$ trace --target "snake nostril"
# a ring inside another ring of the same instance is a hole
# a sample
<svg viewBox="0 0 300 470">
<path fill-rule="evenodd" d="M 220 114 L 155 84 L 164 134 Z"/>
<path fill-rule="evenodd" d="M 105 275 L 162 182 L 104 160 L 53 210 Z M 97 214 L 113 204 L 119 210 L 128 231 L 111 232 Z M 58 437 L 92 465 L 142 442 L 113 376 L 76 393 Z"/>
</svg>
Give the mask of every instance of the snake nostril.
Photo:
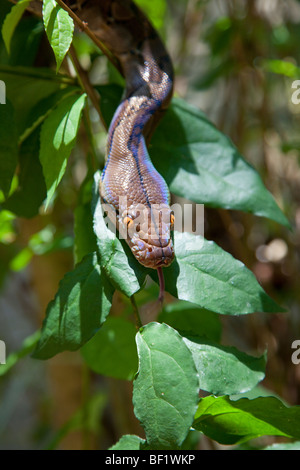
<svg viewBox="0 0 300 470">
<path fill-rule="evenodd" d="M 148 249 L 149 252 L 152 252 L 152 248 L 150 246 Z"/>
</svg>

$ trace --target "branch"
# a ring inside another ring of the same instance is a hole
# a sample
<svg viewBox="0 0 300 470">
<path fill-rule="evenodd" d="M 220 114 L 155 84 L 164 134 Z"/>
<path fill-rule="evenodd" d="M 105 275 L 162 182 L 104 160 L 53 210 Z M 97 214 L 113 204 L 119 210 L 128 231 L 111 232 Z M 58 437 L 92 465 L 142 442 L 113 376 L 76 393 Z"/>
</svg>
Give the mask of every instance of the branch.
<svg viewBox="0 0 300 470">
<path fill-rule="evenodd" d="M 86 92 L 90 99 L 100 118 L 103 127 L 107 130 L 107 126 L 102 114 L 99 104 L 100 97 L 96 93 L 94 88 L 91 84 L 88 75 L 81 65 L 79 61 L 75 50 L 73 45 L 71 45 L 69 51 L 69 55 L 73 65 L 75 69 L 82 88 Z"/>
<path fill-rule="evenodd" d="M 110 61 L 117 69 L 122 75 L 122 72 L 119 64 L 115 58 L 103 44 L 88 26 L 88 24 L 80 19 L 62 0 L 55 0 L 58 5 L 63 9 L 68 12 L 69 15 L 74 21 L 81 30 L 87 34 L 87 35 L 102 52 Z"/>
</svg>

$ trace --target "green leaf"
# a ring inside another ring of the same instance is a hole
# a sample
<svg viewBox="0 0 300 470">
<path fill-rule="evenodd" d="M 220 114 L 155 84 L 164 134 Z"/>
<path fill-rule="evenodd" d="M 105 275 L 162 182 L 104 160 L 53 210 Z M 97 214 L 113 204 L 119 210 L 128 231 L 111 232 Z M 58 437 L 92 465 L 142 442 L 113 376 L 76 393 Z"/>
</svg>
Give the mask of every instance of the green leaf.
<svg viewBox="0 0 300 470">
<path fill-rule="evenodd" d="M 135 435 L 123 435 L 117 443 L 110 447 L 109 450 L 115 450 L 113 451 L 120 450 L 141 450 L 141 446 L 145 445 L 145 440 L 144 440 L 139 437 Z M 111 457 L 106 457 L 109 458 Z"/>
<path fill-rule="evenodd" d="M 194 335 L 201 336 L 205 336 L 211 340 L 218 341 L 221 339 L 221 324 L 219 315 L 214 312 L 211 312 L 189 302 L 181 301 L 170 303 L 165 305 L 157 320 L 166 323 L 170 326 L 180 331 L 189 332 Z"/>
<path fill-rule="evenodd" d="M 79 262 L 86 255 L 97 250 L 97 244 L 95 235 L 93 231 L 93 218 L 91 205 L 93 193 L 93 179 L 86 178 L 82 184 L 79 192 L 78 203 L 74 212 L 74 254 L 76 262 Z"/>
<path fill-rule="evenodd" d="M 13 271 L 17 272 L 22 270 L 28 265 L 32 258 L 33 254 L 29 247 L 25 247 L 12 259 L 9 265 L 10 269 Z"/>
<path fill-rule="evenodd" d="M 300 73 L 300 68 L 297 66 L 292 62 L 287 60 L 271 59 L 267 59 L 259 61 L 258 65 L 262 65 L 260 66 L 266 71 L 296 79 L 299 77 Z"/>
<path fill-rule="evenodd" d="M 35 216 L 38 212 L 41 205 L 46 197 L 46 187 L 42 170 L 38 155 L 39 153 L 39 142 L 40 128 L 37 128 L 22 144 L 19 148 L 19 166 L 20 166 L 18 182 L 18 187 L 5 202 L 1 205 L 1 209 L 7 209 L 19 216 L 29 218 Z"/>
<path fill-rule="evenodd" d="M 36 104 L 31 108 L 28 114 L 26 122 L 26 128 L 20 136 L 19 143 L 21 143 L 38 127 L 39 127 L 46 118 L 58 104 L 69 96 L 73 95 L 78 92 L 78 88 L 76 87 L 67 86 L 43 98 Z"/>
<path fill-rule="evenodd" d="M 259 397 L 269 397 L 271 396 L 281 400 L 280 401 L 284 404 L 287 405 L 282 398 L 273 391 L 264 387 L 262 382 L 250 390 L 246 392 L 237 394 L 234 394 L 230 395 L 230 399 L 234 401 L 238 400 L 242 398 L 247 398 L 252 400 L 255 399 Z"/>
<path fill-rule="evenodd" d="M 15 17 L 21 14 L 17 10 L 22 7 L 17 4 L 16 9 L 10 17 L 10 13 L 16 7 L 7 0 L 2 0 L 0 8 L 0 25 L 4 25 L 5 19 L 8 21 L 6 34 L 3 30 L 4 36 L 11 36 L 8 38 L 9 48 L 9 54 L 3 42 L 1 42 L 0 57 L 1 69 L 3 64 L 9 64 L 13 66 L 30 65 L 34 64 L 36 59 L 38 50 L 44 33 L 44 29 L 40 19 L 31 15 L 23 15 L 22 21 Z"/>
<path fill-rule="evenodd" d="M 58 104 L 58 105 L 46 118 L 42 126 L 40 139 L 41 143 L 40 150 L 40 159 L 42 166 L 47 188 L 47 198 L 46 207 L 47 207 L 65 171 L 68 158 L 75 143 L 81 117 L 81 113 L 85 103 L 86 95 L 84 94 L 80 96 L 76 95 L 69 96 Z"/>
<path fill-rule="evenodd" d="M 203 338 L 192 336 L 183 336 L 184 341 L 192 353 L 193 357 L 199 376 L 199 381 L 201 389 L 216 395 L 228 395 L 242 393 L 252 389 L 261 381 L 264 379 L 265 373 L 266 359 L 265 355 L 258 357 L 249 356 L 233 347 L 223 346 Z"/>
<path fill-rule="evenodd" d="M 16 236 L 15 229 L 15 215 L 9 211 L 4 210 L 0 210 L 0 243 L 7 244 L 9 244 L 14 241 Z"/>
<path fill-rule="evenodd" d="M 43 68 L 31 67 L 9 66 L 0 64 L 0 77 L 5 82 L 6 86 L 7 97 L 11 102 L 15 110 L 15 118 L 18 135 L 23 136 L 34 124 L 40 117 L 44 115 L 50 110 L 61 100 L 61 95 L 75 89 L 75 79 L 61 74 L 57 74 L 52 70 Z"/>
<path fill-rule="evenodd" d="M 40 124 L 46 116 L 62 98 L 75 91 L 75 87 L 67 86 L 73 83 L 69 78 L 62 75 L 57 75 L 51 71 L 44 69 L 36 69 L 28 67 L 11 67 L 0 65 L 1 76 L 7 85 L 7 95 L 11 100 L 15 109 L 15 125 L 6 130 L 6 123 L 9 125 L 13 115 L 11 111 L 3 121 L 2 131 L 6 131 L 5 138 L 1 139 L 3 146 L 9 138 L 9 144 L 16 147 L 19 139 L 19 172 L 18 177 L 19 183 L 16 191 L 11 194 L 7 201 L 2 204 L 2 208 L 9 210 L 22 217 L 31 217 L 37 214 L 39 209 L 47 194 L 42 168 L 39 158 L 40 138 Z M 0 112 L 9 111 L 9 104 L 1 107 Z M 15 160 L 11 158 L 8 162 L 12 169 Z M 11 137 L 14 128 L 16 126 L 15 137 Z M 1 152 L 3 159 L 5 154 Z M 34 186 L 35 190 L 31 191 Z"/>
<path fill-rule="evenodd" d="M 48 306 L 42 329 L 41 337 L 33 356 L 39 359 L 47 359 L 62 351 L 69 350 L 77 350 L 87 342 L 99 329 L 104 322 L 110 310 L 114 289 L 101 271 L 98 262 L 96 253 L 92 253 L 84 258 L 80 263 L 75 266 L 74 270 L 66 274 L 60 283 L 59 288 L 54 300 L 52 300 Z"/>
<path fill-rule="evenodd" d="M 171 191 L 175 194 L 208 206 L 245 211 L 269 218 L 289 227 L 289 223 L 264 185 L 259 175 L 250 164 L 245 161 L 229 139 L 217 129 L 206 117 L 202 112 L 182 100 L 174 98 L 170 107 L 161 123 L 156 130 L 152 140 L 149 152 L 154 165 L 165 179 Z"/>
<path fill-rule="evenodd" d="M 15 111 L 11 103 L 7 100 L 6 104 L 0 104 L 0 120 L 1 124 L 0 129 L 0 188 L 6 197 L 8 195 L 11 185 L 12 180 L 17 164 L 18 150 L 16 128 L 14 116 Z"/>
<path fill-rule="evenodd" d="M 10 46 L 12 37 L 16 27 L 20 20 L 24 12 L 31 0 L 21 0 L 15 5 L 14 5 L 10 12 L 6 17 L 3 23 L 2 28 L 2 34 L 4 41 L 8 54 L 10 53 Z"/>
<path fill-rule="evenodd" d="M 142 328 L 136 337 L 139 360 L 139 371 L 134 383 L 133 397 L 134 411 L 145 430 L 147 443 L 151 449 L 174 449 L 179 447 L 184 440 L 191 426 L 197 405 L 198 399 L 198 377 L 191 354 L 178 332 L 167 325 L 153 322 Z"/>
<path fill-rule="evenodd" d="M 124 240 L 121 241 L 114 232 L 109 229 L 103 216 L 101 202 L 99 194 L 99 189 L 100 173 L 96 172 L 94 179 L 94 189 L 93 208 L 94 232 L 97 238 L 97 243 L 100 256 L 100 265 L 113 285 L 128 297 L 130 297 L 140 289 L 144 282 L 146 277 L 147 271 L 133 256 L 130 249 Z M 110 228 L 113 225 L 109 223 Z"/>
<path fill-rule="evenodd" d="M 300 419 L 300 406 L 286 407 L 277 398 L 271 397 L 259 397 L 253 400 L 245 398 L 236 401 L 232 401 L 227 397 L 217 397 L 210 396 L 200 400 L 193 427 L 222 444 L 234 444 L 262 436 L 282 436 L 299 439 L 300 435 L 299 421 Z"/>
<path fill-rule="evenodd" d="M 192 234 L 174 232 L 175 260 L 166 270 L 165 281 L 167 291 L 177 298 L 194 303 L 206 309 L 222 314 L 245 314 L 259 311 L 264 312 L 277 312 L 284 311 L 265 292 L 257 281 L 253 273 L 241 262 L 234 258 L 213 242 Z M 150 276 L 157 282 L 157 273 L 149 269 Z"/>
<path fill-rule="evenodd" d="M 55 0 L 43 0 L 43 19 L 47 37 L 54 52 L 57 64 L 57 71 L 58 71 L 65 56 L 69 49 L 72 42 L 74 29 L 74 24 L 68 13 L 57 4 Z"/>
<path fill-rule="evenodd" d="M 120 317 L 108 317 L 104 324 L 98 332 L 81 350 L 82 355 L 85 361 L 94 372 L 110 377 L 127 380 L 132 380 L 138 368 L 138 361 L 135 340 L 136 330 L 134 324 Z"/>
</svg>

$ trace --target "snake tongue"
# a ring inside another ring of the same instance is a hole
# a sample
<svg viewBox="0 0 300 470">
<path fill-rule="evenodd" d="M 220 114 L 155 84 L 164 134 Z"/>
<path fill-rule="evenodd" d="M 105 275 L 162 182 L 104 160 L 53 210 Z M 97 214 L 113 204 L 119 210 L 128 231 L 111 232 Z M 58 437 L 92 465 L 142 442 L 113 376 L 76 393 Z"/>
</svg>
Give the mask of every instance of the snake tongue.
<svg viewBox="0 0 300 470">
<path fill-rule="evenodd" d="M 165 283 L 162 268 L 160 267 L 158 267 L 157 270 L 159 280 L 160 290 L 158 300 L 162 303 L 163 303 L 165 290 Z"/>
</svg>

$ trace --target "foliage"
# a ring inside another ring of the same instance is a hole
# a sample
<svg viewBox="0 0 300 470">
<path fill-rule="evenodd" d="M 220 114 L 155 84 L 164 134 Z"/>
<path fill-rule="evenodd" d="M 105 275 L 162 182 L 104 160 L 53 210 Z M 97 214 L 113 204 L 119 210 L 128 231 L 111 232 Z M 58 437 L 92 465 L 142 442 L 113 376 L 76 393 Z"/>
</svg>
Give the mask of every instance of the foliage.
<svg viewBox="0 0 300 470">
<path fill-rule="evenodd" d="M 57 233 L 46 222 L 44 229 L 33 236 L 26 247 L 18 251 L 13 244 L 16 229 L 11 221 L 40 215 L 46 219 L 63 202 L 74 214 L 74 268 L 61 279 L 55 298 L 49 303 L 41 331 L 10 358 L 5 373 L 22 357 L 35 349 L 32 356 L 38 359 L 47 359 L 61 352 L 80 350 L 84 362 L 93 372 L 109 377 L 133 381 L 133 410 L 145 433 L 144 437 L 126 434 L 110 449 L 184 449 L 192 429 L 222 444 L 235 445 L 263 436 L 279 436 L 291 439 L 300 439 L 298 422 L 300 407 L 286 407 L 279 398 L 270 397 L 242 398 L 244 393 L 254 389 L 265 378 L 267 353 L 256 357 L 232 346 L 221 344 L 221 324 L 219 316 L 233 317 L 255 313 L 272 314 L 285 311 L 262 287 L 251 270 L 215 242 L 191 233 L 174 232 L 175 262 L 165 270 L 166 288 L 170 298 L 155 321 L 146 322 L 137 332 L 131 320 L 131 299 L 136 295 L 139 306 L 148 295 L 152 302 L 157 296 L 157 275 L 153 270 L 143 268 L 133 257 L 126 243 L 110 231 L 101 209 L 98 187 L 103 158 L 97 146 L 105 136 L 104 127 L 94 133 L 92 118 L 96 113 L 78 71 L 75 78 L 69 72 L 66 58 L 74 36 L 75 49 L 89 52 L 92 61 L 94 51 L 82 33 L 74 33 L 73 22 L 54 0 L 43 0 L 43 24 L 56 61 L 56 70 L 34 66 L 34 57 L 43 36 L 42 20 L 22 15 L 29 2 L 22 0 L 13 7 L 6 1 L 0 5 L 3 38 L 6 48 L 1 53 L 0 77 L 7 85 L 7 104 L 0 107 L 0 132 L 1 244 L 13 247 L 2 270 L 24 268 L 31 258 L 71 247 L 68 234 Z M 244 158 L 231 140 L 212 123 L 204 113 L 181 98 L 175 97 L 151 141 L 150 152 L 154 164 L 166 180 L 173 195 L 217 209 L 240 211 L 274 221 L 288 230 L 290 223 L 266 187 L 258 170 Z M 216 60 L 210 73 L 195 86 L 202 89 L 234 69 L 235 61 L 226 62 L 226 54 L 234 31 L 231 20 L 222 18 L 207 35 Z M 100 96 L 99 104 L 104 121 L 108 125 L 119 102 L 122 91 L 121 81 L 107 65 L 110 83 L 99 83 L 94 88 Z M 72 198 L 66 190 L 76 159 L 85 160 L 86 172 L 79 185 L 77 198 Z M 49 447 L 54 447 L 68 430 L 79 428 L 83 409 L 72 418 Z M 115 292 L 122 296 L 123 308 L 117 316 L 109 315 Z M 163 28 L 166 2 L 161 1 L 162 10 L 153 9 L 155 26 Z M 87 404 L 87 408 L 102 410 L 105 400 L 96 394 Z M 271 60 L 263 65 L 274 73 L 281 73 L 283 67 Z M 23 33 L 27 26 L 30 33 L 22 45 Z M 24 49 L 23 60 L 19 60 L 20 48 Z"/>
</svg>

